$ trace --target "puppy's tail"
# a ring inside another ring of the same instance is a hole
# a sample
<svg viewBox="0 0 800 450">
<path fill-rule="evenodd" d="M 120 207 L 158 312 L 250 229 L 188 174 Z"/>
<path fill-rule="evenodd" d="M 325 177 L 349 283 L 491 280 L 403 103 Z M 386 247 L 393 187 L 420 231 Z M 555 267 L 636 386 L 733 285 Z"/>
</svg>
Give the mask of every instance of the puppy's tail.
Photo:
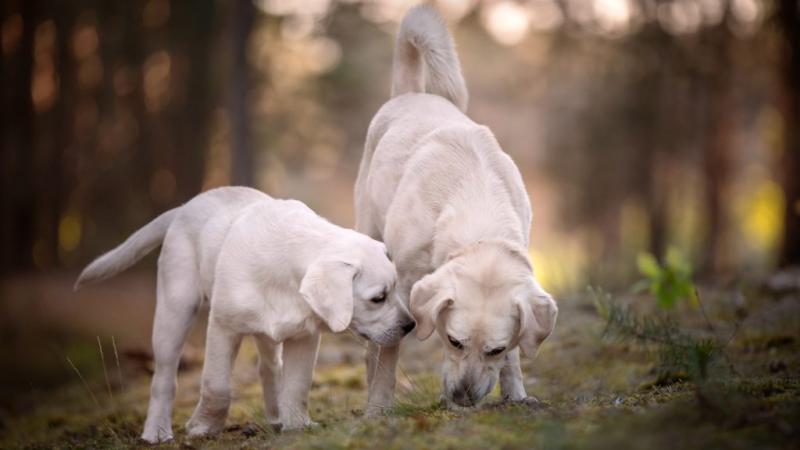
<svg viewBox="0 0 800 450">
<path fill-rule="evenodd" d="M 438 12 L 426 5 L 421 5 L 411 9 L 402 20 L 397 37 L 393 65 L 392 88 L 392 97 L 410 92 L 425 92 L 441 96 L 449 100 L 462 111 L 466 111 L 468 100 L 468 93 L 452 38 Z"/>
<path fill-rule="evenodd" d="M 164 213 L 134 233 L 124 242 L 117 247 L 97 258 L 84 269 L 78 278 L 74 286 L 75 291 L 83 285 L 109 278 L 123 271 L 131 266 L 155 248 L 161 244 L 171 223 L 180 208 L 175 208 Z"/>
</svg>

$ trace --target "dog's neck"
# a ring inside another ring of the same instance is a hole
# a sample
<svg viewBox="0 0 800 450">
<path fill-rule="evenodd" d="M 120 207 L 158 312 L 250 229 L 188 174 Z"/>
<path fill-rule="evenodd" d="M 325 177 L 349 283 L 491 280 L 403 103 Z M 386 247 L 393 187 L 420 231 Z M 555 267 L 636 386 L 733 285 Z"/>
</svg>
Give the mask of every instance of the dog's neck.
<svg viewBox="0 0 800 450">
<path fill-rule="evenodd" d="M 432 267 L 438 267 L 445 263 L 450 256 L 480 242 L 503 241 L 513 246 L 525 249 L 526 238 L 520 220 L 509 203 L 503 202 L 460 202 L 456 201 L 445 207 L 436 222 L 431 257 Z"/>
</svg>

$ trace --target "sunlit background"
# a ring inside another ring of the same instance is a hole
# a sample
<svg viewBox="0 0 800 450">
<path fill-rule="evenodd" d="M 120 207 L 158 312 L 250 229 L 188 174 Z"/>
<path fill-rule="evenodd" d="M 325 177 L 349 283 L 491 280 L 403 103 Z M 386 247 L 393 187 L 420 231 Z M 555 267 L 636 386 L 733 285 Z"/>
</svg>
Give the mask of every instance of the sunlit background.
<svg viewBox="0 0 800 450">
<path fill-rule="evenodd" d="M 204 190 L 231 184 L 250 184 L 277 197 L 298 198 L 338 225 L 353 225 L 352 188 L 369 120 L 389 95 L 393 35 L 402 16 L 415 1 L 259 0 L 255 1 L 175 0 L 119 1 L 5 0 L 2 4 L 2 169 L 0 236 L 4 321 L 55 313 L 80 323 L 81 314 L 68 305 L 70 283 L 81 267 L 163 211 L 182 203 Z M 636 272 L 636 255 L 647 250 L 660 258 L 672 246 L 690 258 L 698 276 L 719 275 L 733 281 L 798 261 L 800 148 L 798 141 L 798 51 L 796 2 L 789 0 L 435 0 L 454 34 L 470 94 L 469 116 L 490 127 L 520 168 L 534 207 L 531 256 L 542 284 L 566 298 L 589 283 L 627 286 Z M 28 305 L 38 295 L 53 299 L 40 310 Z M 148 281 L 154 277 L 152 260 L 140 266 Z M 142 295 L 152 296 L 149 283 Z"/>
</svg>

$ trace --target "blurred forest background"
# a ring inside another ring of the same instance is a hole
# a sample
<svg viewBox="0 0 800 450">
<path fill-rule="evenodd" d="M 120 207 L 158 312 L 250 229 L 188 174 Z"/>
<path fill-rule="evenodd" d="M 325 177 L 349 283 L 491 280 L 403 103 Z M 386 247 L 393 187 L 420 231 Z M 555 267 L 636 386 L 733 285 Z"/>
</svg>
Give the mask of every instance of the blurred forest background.
<svg viewBox="0 0 800 450">
<path fill-rule="evenodd" d="M 230 184 L 253 185 L 275 196 L 299 198 L 336 223 L 352 225 L 352 187 L 369 119 L 388 97 L 393 35 L 398 21 L 413 1 L 343 1 L 321 0 L 193 1 L 3 0 L 2 5 L 2 174 L 0 231 L 2 274 L 76 269 L 166 209 L 180 204 L 203 190 Z M 797 0 L 442 0 L 434 2 L 453 28 L 471 95 L 470 117 L 489 126 L 523 172 L 534 208 L 533 257 L 545 285 L 567 291 L 594 279 L 626 281 L 635 269 L 635 255 L 645 249 L 660 257 L 670 245 L 681 249 L 704 274 L 758 273 L 800 261 L 800 91 L 800 26 Z"/>
</svg>

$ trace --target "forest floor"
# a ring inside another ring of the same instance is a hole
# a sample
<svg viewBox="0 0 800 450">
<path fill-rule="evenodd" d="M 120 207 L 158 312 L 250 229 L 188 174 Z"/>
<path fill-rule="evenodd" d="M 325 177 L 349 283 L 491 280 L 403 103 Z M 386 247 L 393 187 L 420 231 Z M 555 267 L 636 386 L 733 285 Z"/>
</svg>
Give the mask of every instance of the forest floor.
<svg viewBox="0 0 800 450">
<path fill-rule="evenodd" d="M 324 335 L 310 400 L 310 416 L 321 425 L 311 430 L 277 433 L 265 421 L 256 370 L 254 345 L 246 339 L 236 365 L 233 403 L 225 431 L 212 439 L 188 440 L 183 427 L 197 401 L 202 352 L 202 324 L 198 324 L 186 348 L 174 415 L 175 439 L 162 448 L 478 448 L 799 448 L 800 433 L 800 292 L 793 290 L 777 293 L 735 282 L 726 287 L 701 287 L 705 314 L 687 307 L 672 312 L 685 331 L 713 338 L 723 344 L 725 369 L 710 389 L 702 391 L 689 381 L 657 379 L 653 352 L 633 342 L 604 337 L 604 323 L 588 294 L 561 295 L 557 332 L 546 341 L 536 359 L 523 361 L 527 391 L 541 400 L 540 408 L 501 404 L 495 391 L 484 405 L 471 411 L 451 411 L 439 405 L 440 383 L 437 370 L 442 354 L 435 336 L 424 342 L 406 339 L 401 358 L 396 408 L 384 417 L 368 421 L 362 413 L 366 395 L 362 341 L 348 335 Z M 72 274 L 12 279 L 1 284 L 0 335 L 2 342 L 0 368 L 0 448 L 127 448 L 143 446 L 138 440 L 147 406 L 150 363 L 147 342 L 152 317 L 154 282 L 149 275 L 134 273 L 72 295 Z M 644 313 L 653 311 L 651 298 L 624 293 L 616 296 Z M 101 359 L 98 336 L 104 352 Z"/>
</svg>

